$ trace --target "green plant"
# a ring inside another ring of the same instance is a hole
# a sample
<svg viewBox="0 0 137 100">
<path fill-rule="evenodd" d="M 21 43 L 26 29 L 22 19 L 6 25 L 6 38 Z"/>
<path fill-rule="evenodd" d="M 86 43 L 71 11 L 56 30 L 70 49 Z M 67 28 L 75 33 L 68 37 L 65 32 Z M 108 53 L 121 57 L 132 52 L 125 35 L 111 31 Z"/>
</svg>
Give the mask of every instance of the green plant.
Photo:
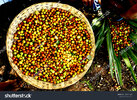
<svg viewBox="0 0 137 100">
<path fill-rule="evenodd" d="M 107 17 L 101 21 L 101 23 L 103 25 L 99 26 L 97 25 L 93 26 L 93 30 L 97 33 L 95 34 L 96 38 L 96 48 L 97 50 L 100 49 L 101 46 L 105 39 L 106 39 L 107 45 L 108 54 L 109 58 L 109 62 L 110 70 L 112 78 L 114 78 L 114 72 L 118 83 L 122 86 L 123 85 L 122 78 L 122 69 L 120 60 L 123 59 L 127 67 L 130 71 L 133 78 L 136 83 L 137 83 L 137 80 L 136 75 L 130 62 L 129 58 L 131 58 L 137 66 L 137 34 L 137 20 L 127 20 L 123 19 L 122 22 L 123 23 L 117 22 L 115 22 L 119 24 L 116 28 L 114 23 L 114 25 L 110 24 L 110 22 L 111 18 Z M 115 31 L 115 36 L 114 34 Z M 120 26 L 120 30 L 119 28 Z M 115 30 L 112 30 L 113 29 Z M 115 43 L 117 44 L 114 44 Z"/>
<path fill-rule="evenodd" d="M 137 91 L 137 88 L 135 87 L 134 87 L 129 91 Z"/>
<path fill-rule="evenodd" d="M 92 85 L 89 80 L 87 81 L 82 81 L 82 83 L 86 83 L 89 89 L 92 91 L 93 89 Z"/>
</svg>

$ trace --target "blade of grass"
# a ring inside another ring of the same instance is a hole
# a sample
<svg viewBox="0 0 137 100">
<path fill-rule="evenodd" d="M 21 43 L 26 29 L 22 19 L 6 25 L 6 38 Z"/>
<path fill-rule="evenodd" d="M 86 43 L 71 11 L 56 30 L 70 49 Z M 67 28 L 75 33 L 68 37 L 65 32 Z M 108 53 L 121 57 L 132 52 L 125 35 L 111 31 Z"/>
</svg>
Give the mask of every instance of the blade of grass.
<svg viewBox="0 0 137 100">
<path fill-rule="evenodd" d="M 136 75 L 135 74 L 130 62 L 126 52 L 122 54 L 122 57 L 125 62 L 125 63 L 130 71 L 135 82 L 137 83 Z"/>
</svg>

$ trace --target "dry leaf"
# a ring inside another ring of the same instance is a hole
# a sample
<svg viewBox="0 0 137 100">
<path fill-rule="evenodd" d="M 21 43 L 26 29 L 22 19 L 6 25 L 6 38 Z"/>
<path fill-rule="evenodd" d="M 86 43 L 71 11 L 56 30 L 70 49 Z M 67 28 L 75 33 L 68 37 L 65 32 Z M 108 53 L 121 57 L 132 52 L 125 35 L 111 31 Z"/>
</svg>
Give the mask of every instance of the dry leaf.
<svg viewBox="0 0 137 100">
<path fill-rule="evenodd" d="M 0 75 L 3 75 L 5 69 L 5 65 L 1 67 L 0 70 Z"/>
</svg>

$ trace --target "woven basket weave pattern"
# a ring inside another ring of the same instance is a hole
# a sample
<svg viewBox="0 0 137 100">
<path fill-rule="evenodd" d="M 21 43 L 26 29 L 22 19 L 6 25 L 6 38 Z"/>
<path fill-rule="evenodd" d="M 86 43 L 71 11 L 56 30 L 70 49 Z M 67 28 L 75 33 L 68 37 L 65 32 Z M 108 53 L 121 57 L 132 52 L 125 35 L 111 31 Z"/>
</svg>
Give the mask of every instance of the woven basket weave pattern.
<svg viewBox="0 0 137 100">
<path fill-rule="evenodd" d="M 7 33 L 6 46 L 8 58 L 10 63 L 12 67 L 23 80 L 32 85 L 38 88 L 43 89 L 57 89 L 64 88 L 71 85 L 75 83 L 83 77 L 90 67 L 92 63 L 94 57 L 95 49 L 95 41 L 93 32 L 91 27 L 87 19 L 83 14 L 83 13 L 73 7 L 66 4 L 57 3 L 51 2 L 43 2 L 45 3 L 41 3 L 35 4 L 27 8 L 22 11 L 15 17 L 10 26 Z M 52 8 L 60 8 L 62 9 L 70 12 L 77 17 L 81 19 L 81 21 L 85 22 L 87 26 L 87 29 L 90 34 L 90 36 L 92 43 L 92 47 L 93 47 L 91 51 L 91 56 L 92 58 L 84 68 L 84 72 L 80 73 L 81 74 L 74 76 L 76 77 L 71 78 L 64 82 L 58 83 L 60 84 L 55 84 L 34 79 L 33 77 L 27 76 L 23 74 L 22 73 L 18 68 L 13 62 L 12 58 L 13 56 L 11 48 L 12 45 L 14 40 L 13 38 L 14 36 L 15 31 L 16 33 L 16 29 L 19 23 L 21 23 L 25 18 L 29 17 L 30 14 L 35 12 L 36 10 L 40 11 L 42 9 L 50 9 Z"/>
</svg>

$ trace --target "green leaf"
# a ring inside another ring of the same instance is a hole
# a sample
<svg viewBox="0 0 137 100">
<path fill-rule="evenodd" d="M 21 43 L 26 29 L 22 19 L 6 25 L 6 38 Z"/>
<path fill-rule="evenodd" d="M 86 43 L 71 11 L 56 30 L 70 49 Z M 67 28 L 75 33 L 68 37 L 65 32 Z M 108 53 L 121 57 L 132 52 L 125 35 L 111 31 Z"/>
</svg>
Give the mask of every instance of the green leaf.
<svg viewBox="0 0 137 100">
<path fill-rule="evenodd" d="M 106 30 L 105 28 L 104 33 L 105 35 L 109 30 L 109 26 L 106 26 Z"/>
<path fill-rule="evenodd" d="M 132 20 L 135 22 L 137 22 L 137 19 Z"/>
<path fill-rule="evenodd" d="M 137 19 L 132 19 L 134 20 L 126 20 L 128 21 L 132 21 L 136 23 L 137 21 Z"/>
<path fill-rule="evenodd" d="M 128 57 L 126 52 L 122 54 L 122 56 L 127 66 L 130 71 L 135 82 L 137 83 L 137 81 L 135 73 L 132 67 Z"/>
<path fill-rule="evenodd" d="M 104 27 L 101 28 L 99 32 L 98 39 L 98 40 L 104 36 L 105 36 L 105 35 L 107 31 L 106 30 L 108 30 L 109 26 L 108 25 L 104 20 Z M 104 28 L 105 26 L 105 31 L 104 32 Z M 105 22 L 106 23 L 106 27 L 105 24 Z"/>
<path fill-rule="evenodd" d="M 136 34 L 132 32 L 129 34 L 134 37 L 136 40 L 137 38 L 137 34 Z"/>
<path fill-rule="evenodd" d="M 99 30 L 101 27 L 97 26 L 92 26 L 93 31 Z"/>
<path fill-rule="evenodd" d="M 133 60 L 136 65 L 137 65 L 137 58 L 135 54 L 133 53 L 131 49 L 130 48 L 127 52 L 128 56 Z"/>
<path fill-rule="evenodd" d="M 135 32 L 136 34 L 137 30 L 137 27 L 131 26 L 130 26 Z"/>
<path fill-rule="evenodd" d="M 134 34 L 132 31 L 129 36 L 129 37 L 133 42 L 137 43 L 137 34 Z"/>
<path fill-rule="evenodd" d="M 117 79 L 119 82 L 120 86 L 122 86 L 123 85 L 122 78 L 121 66 L 120 59 L 119 61 L 115 54 L 112 55 L 114 55 L 114 58 L 115 62 L 114 60 L 115 68 L 115 72 Z M 114 53 L 114 51 L 112 52 Z M 114 50 L 114 49 L 113 48 L 113 50 Z"/>
<path fill-rule="evenodd" d="M 109 27 L 107 24 L 106 28 L 105 28 L 105 24 L 106 22 L 105 22 L 106 20 L 105 19 L 102 27 L 99 32 L 97 33 L 98 34 L 98 37 L 96 42 L 96 52 L 101 46 L 105 38 L 105 35 L 107 32 Z M 104 30 L 105 29 L 105 30 Z"/>
<path fill-rule="evenodd" d="M 110 29 L 107 33 L 106 38 L 107 42 L 107 46 L 109 58 L 109 62 L 110 70 L 112 78 L 114 77 L 113 72 L 113 63 L 112 65 L 113 59 L 112 46 L 111 41 L 112 43 L 110 33 Z"/>
<path fill-rule="evenodd" d="M 135 50 L 136 52 L 137 50 L 137 44 L 134 44 L 133 46 Z"/>
<path fill-rule="evenodd" d="M 107 41 L 107 45 L 109 56 L 109 63 L 110 67 L 111 75 L 113 75 L 113 69 L 112 71 L 113 67 L 115 68 L 115 73 L 118 83 L 122 86 L 123 85 L 122 78 L 121 68 L 120 59 L 119 61 L 115 54 L 112 44 L 111 36 L 110 32 L 110 28 L 107 33 L 107 38 L 106 36 Z M 115 66 L 112 65 L 114 64 Z"/>
<path fill-rule="evenodd" d="M 93 89 L 92 84 L 88 81 L 84 81 L 84 84 L 85 82 L 92 91 Z"/>
<path fill-rule="evenodd" d="M 127 20 L 128 23 L 132 26 L 136 27 L 137 29 L 137 22 L 131 20 Z"/>
<path fill-rule="evenodd" d="M 96 49 L 99 49 L 101 46 L 103 42 L 105 37 L 100 38 L 102 39 L 97 40 L 96 45 Z"/>
<path fill-rule="evenodd" d="M 98 19 L 97 17 L 93 19 L 91 24 L 93 29 L 96 28 L 100 27 L 102 24 L 101 25 L 102 20 L 101 22 L 99 17 Z"/>
<path fill-rule="evenodd" d="M 105 19 L 101 28 L 100 28 L 98 32 L 95 36 L 99 36 L 98 35 L 103 33 L 104 32 L 105 24 Z"/>
<path fill-rule="evenodd" d="M 120 55 L 117 56 L 119 57 L 117 57 L 120 62 Z"/>
</svg>

